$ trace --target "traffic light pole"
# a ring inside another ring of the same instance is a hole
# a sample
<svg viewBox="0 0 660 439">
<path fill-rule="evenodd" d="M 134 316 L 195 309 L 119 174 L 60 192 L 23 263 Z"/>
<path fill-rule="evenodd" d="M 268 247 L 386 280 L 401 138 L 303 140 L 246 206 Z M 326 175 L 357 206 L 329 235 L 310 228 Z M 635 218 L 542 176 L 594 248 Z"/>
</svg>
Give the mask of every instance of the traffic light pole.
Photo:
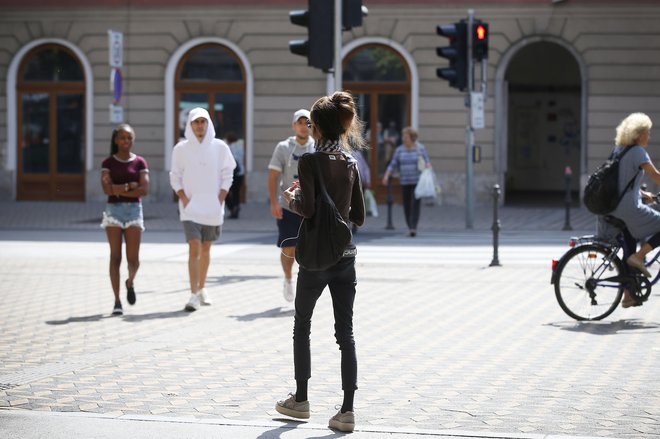
<svg viewBox="0 0 660 439">
<path fill-rule="evenodd" d="M 342 44 L 342 0 L 334 0 L 335 5 L 334 18 L 334 83 L 335 91 L 342 91 L 342 76 L 343 78 L 341 52 Z"/>
<path fill-rule="evenodd" d="M 467 68 L 468 80 L 468 91 L 465 102 L 468 107 L 468 118 L 466 128 L 466 228 L 471 230 L 474 225 L 474 175 L 473 177 L 474 129 L 472 126 L 472 113 L 473 109 L 470 104 L 470 100 L 474 87 L 474 75 L 473 68 L 474 62 L 472 54 L 473 39 L 474 9 L 468 9 L 467 47 L 467 58 L 468 64 Z"/>
</svg>

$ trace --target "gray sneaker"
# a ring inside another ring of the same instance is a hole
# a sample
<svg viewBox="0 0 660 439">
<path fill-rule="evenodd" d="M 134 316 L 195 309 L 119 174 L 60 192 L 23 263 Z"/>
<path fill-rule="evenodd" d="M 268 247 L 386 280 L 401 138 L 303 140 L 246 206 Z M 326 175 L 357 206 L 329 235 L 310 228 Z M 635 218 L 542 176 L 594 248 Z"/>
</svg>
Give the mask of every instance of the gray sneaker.
<svg viewBox="0 0 660 439">
<path fill-rule="evenodd" d="M 295 401 L 295 395 L 290 393 L 288 399 L 277 401 L 275 408 L 277 412 L 284 415 L 300 419 L 308 419 L 310 416 L 310 407 L 308 401 L 299 402 Z"/>
<path fill-rule="evenodd" d="M 350 411 L 343 413 L 339 412 L 329 420 L 329 427 L 343 432 L 353 432 L 355 425 L 355 419 L 354 412 Z"/>
</svg>

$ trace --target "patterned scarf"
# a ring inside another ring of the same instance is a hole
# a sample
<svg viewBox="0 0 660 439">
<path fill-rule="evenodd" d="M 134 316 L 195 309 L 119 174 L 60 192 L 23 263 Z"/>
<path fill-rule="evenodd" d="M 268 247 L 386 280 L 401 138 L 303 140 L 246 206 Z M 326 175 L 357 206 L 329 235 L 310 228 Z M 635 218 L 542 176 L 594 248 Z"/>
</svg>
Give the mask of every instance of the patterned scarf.
<svg viewBox="0 0 660 439">
<path fill-rule="evenodd" d="M 333 141 L 324 139 L 322 139 L 315 144 L 315 150 L 319 152 L 334 153 L 341 152 L 341 143 L 337 140 Z"/>
</svg>

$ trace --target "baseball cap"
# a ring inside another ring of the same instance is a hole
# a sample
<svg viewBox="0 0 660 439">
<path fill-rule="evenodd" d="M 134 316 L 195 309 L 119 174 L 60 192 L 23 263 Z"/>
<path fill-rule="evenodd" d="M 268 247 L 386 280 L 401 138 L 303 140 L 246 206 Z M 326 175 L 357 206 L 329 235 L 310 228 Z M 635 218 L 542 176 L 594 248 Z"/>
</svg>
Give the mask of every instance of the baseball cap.
<svg viewBox="0 0 660 439">
<path fill-rule="evenodd" d="M 306 117 L 304 118 L 310 119 L 310 113 L 308 110 L 304 109 L 298 109 L 294 114 L 292 123 L 294 123 L 298 121 L 301 117 Z"/>
</svg>

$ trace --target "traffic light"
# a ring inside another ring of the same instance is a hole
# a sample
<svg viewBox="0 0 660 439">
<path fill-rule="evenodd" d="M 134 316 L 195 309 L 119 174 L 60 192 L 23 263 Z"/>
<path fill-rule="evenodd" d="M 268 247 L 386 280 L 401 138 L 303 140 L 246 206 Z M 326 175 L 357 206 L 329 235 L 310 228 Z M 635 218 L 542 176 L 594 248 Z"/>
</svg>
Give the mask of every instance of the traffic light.
<svg viewBox="0 0 660 439">
<path fill-rule="evenodd" d="M 342 30 L 349 30 L 353 28 L 362 26 L 363 17 L 368 16 L 368 10 L 366 6 L 362 5 L 362 0 L 342 0 Z"/>
<path fill-rule="evenodd" d="M 473 58 L 478 61 L 482 61 L 483 59 L 488 58 L 488 40 L 489 36 L 488 23 L 485 23 L 479 20 L 475 20 L 473 27 Z"/>
<path fill-rule="evenodd" d="M 449 38 L 449 47 L 437 47 L 437 55 L 449 59 L 450 63 L 449 68 L 439 68 L 436 72 L 438 77 L 448 80 L 450 86 L 463 92 L 467 86 L 468 69 L 467 50 L 467 24 L 463 21 L 450 24 L 437 26 L 437 34 Z"/>
<path fill-rule="evenodd" d="M 293 40 L 289 41 L 289 46 L 291 53 L 307 57 L 309 66 L 321 69 L 327 71 L 332 68 L 334 56 L 334 2 L 326 0 L 308 0 L 308 10 L 304 10 L 290 11 L 289 16 L 291 23 L 309 28 L 308 29 L 308 40 Z"/>
</svg>

